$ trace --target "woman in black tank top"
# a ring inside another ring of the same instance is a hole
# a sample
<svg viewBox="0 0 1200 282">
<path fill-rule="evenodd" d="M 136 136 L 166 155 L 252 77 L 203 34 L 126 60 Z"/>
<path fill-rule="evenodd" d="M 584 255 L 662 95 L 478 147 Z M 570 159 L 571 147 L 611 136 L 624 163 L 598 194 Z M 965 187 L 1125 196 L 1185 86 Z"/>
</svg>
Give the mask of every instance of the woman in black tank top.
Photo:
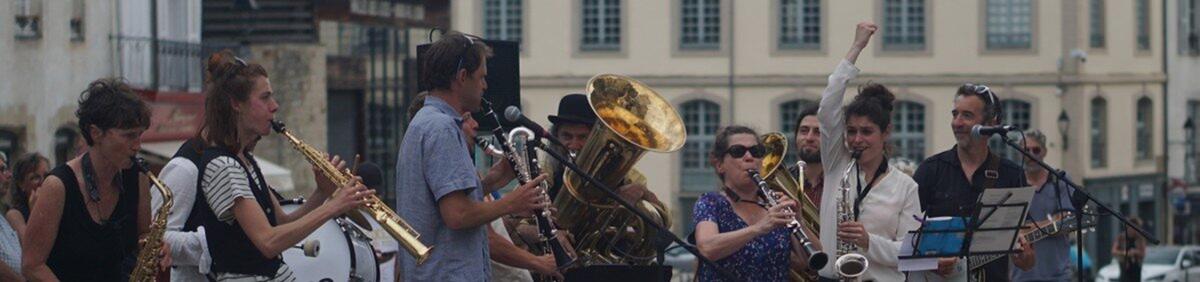
<svg viewBox="0 0 1200 282">
<path fill-rule="evenodd" d="M 139 235 L 149 229 L 149 206 L 148 181 L 132 168 L 132 157 L 136 156 L 140 146 L 140 136 L 148 127 L 150 113 L 146 105 L 128 86 L 116 79 L 101 79 L 91 83 L 81 96 L 77 115 L 89 152 L 55 168 L 37 191 L 37 200 L 32 207 L 25 238 L 38 238 L 34 240 L 23 240 L 22 271 L 29 280 L 94 281 L 125 281 L 132 264 L 122 265 L 122 261 L 131 261 L 136 255 Z"/>
</svg>

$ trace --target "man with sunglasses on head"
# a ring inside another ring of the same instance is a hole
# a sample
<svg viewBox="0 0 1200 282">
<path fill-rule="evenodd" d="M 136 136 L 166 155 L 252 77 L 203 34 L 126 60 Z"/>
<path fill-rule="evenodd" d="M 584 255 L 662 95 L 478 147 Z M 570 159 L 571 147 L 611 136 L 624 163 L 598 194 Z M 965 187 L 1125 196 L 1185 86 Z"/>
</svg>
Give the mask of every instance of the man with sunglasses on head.
<svg viewBox="0 0 1200 282">
<path fill-rule="evenodd" d="M 1027 186 L 1023 170 L 1015 163 L 991 153 L 988 146 L 988 136 L 974 137 L 971 132 L 975 125 L 993 126 L 1001 123 L 1002 111 L 998 98 L 989 87 L 978 84 L 966 84 L 958 88 L 953 104 L 951 127 L 957 144 L 950 149 L 927 158 L 914 173 L 913 178 L 918 184 L 921 207 L 927 217 L 940 217 L 944 216 L 969 217 L 983 189 L 1002 187 L 1006 188 Z M 1023 270 L 1032 269 L 1035 259 L 1033 251 L 1029 244 L 1021 240 L 1021 253 L 993 261 L 981 268 L 984 281 L 1010 281 L 1010 263 Z M 967 272 L 966 264 L 955 258 L 939 259 L 938 269 L 932 273 L 922 273 L 910 274 L 910 279 L 929 280 L 942 280 L 937 277 L 960 277 Z"/>
<path fill-rule="evenodd" d="M 425 50 L 421 71 L 424 75 L 421 82 L 429 92 L 422 107 L 412 118 L 398 152 L 396 172 L 396 183 L 398 215 L 408 221 L 421 237 L 421 242 L 434 248 L 424 263 L 419 263 L 410 255 L 399 255 L 403 281 L 488 281 L 490 276 L 487 224 L 502 216 L 512 214 L 525 214 L 547 207 L 538 185 L 545 178 L 544 174 L 518 187 L 497 201 L 485 202 L 483 196 L 500 188 L 516 177 L 510 166 L 504 165 L 493 166 L 488 175 L 481 179 L 470 156 L 467 138 L 461 127 L 464 113 L 477 111 L 481 108 L 483 92 L 486 88 L 487 59 L 493 52 L 484 42 L 461 33 L 449 33 Z"/>
</svg>

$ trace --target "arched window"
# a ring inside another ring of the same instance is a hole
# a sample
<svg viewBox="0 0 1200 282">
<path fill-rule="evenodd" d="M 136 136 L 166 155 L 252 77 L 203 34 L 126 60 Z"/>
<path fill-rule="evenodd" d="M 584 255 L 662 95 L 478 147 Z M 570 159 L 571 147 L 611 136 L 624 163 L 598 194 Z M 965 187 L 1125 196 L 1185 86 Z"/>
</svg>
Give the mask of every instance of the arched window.
<svg viewBox="0 0 1200 282">
<path fill-rule="evenodd" d="M 62 164 L 71 159 L 73 159 L 77 152 L 76 144 L 79 140 L 80 136 L 74 129 L 67 127 L 61 127 L 55 132 L 54 139 L 54 156 L 55 164 Z"/>
<path fill-rule="evenodd" d="M 795 135 L 796 126 L 801 121 L 799 116 L 802 111 L 816 102 L 803 99 L 796 99 L 784 103 L 780 105 L 780 125 L 779 132 L 783 133 L 789 139 L 788 148 L 788 153 L 784 161 L 785 164 L 791 164 L 796 162 L 798 149 L 793 146 L 796 144 Z"/>
<path fill-rule="evenodd" d="M 925 107 L 921 104 L 909 101 L 897 101 L 892 117 L 893 123 L 893 129 L 890 140 L 896 146 L 896 151 L 892 153 L 892 157 L 906 158 L 915 162 L 924 161 L 925 153 Z"/>
<path fill-rule="evenodd" d="M 17 157 L 16 154 L 19 148 L 19 142 L 18 135 L 10 130 L 0 129 L 0 152 L 4 152 L 10 159 L 10 160 Z M 10 164 L 13 162 L 9 162 Z"/>
<path fill-rule="evenodd" d="M 682 151 L 680 171 L 681 172 L 680 195 L 679 201 L 684 231 L 691 232 L 692 209 L 700 194 L 714 190 L 717 184 L 717 179 L 712 170 L 708 165 L 708 152 L 711 151 L 720 122 L 720 106 L 712 101 L 704 100 L 691 100 L 682 104 L 680 112 L 688 134 L 686 143 Z"/>
<path fill-rule="evenodd" d="M 1032 128 L 1031 109 L 1031 104 L 1022 100 L 1010 99 L 1000 101 L 1003 114 L 1002 123 L 1016 126 L 1019 130 L 1026 130 Z M 1021 164 L 1022 158 L 1021 153 L 1014 150 L 1003 143 L 1002 139 L 998 136 L 992 136 L 989 140 L 989 148 L 998 155 Z M 1017 140 L 1022 137 L 1020 132 L 1009 132 L 1008 137 L 1013 140 Z M 1041 144 L 1045 146 L 1048 144 Z"/>
<path fill-rule="evenodd" d="M 1136 160 L 1146 160 L 1152 158 L 1153 154 L 1152 150 L 1153 146 L 1153 102 L 1147 97 L 1143 97 L 1137 100 L 1135 132 L 1136 132 Z"/>
<path fill-rule="evenodd" d="M 1106 167 L 1107 161 L 1107 103 L 1105 99 L 1101 97 L 1096 97 L 1091 100 L 1090 123 L 1089 138 L 1090 136 L 1090 163 L 1091 167 L 1096 168 Z"/>
</svg>

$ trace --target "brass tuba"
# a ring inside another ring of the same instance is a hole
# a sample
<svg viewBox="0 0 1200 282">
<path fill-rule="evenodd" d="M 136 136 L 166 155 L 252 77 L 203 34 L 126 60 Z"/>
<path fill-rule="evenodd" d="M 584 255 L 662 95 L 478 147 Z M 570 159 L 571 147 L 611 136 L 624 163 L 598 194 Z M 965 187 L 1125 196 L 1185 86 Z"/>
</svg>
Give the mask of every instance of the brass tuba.
<svg viewBox="0 0 1200 282">
<path fill-rule="evenodd" d="M 798 202 L 800 213 L 800 222 L 803 227 L 814 232 L 818 232 L 820 222 L 817 208 L 812 200 L 804 193 L 803 180 L 804 175 L 803 170 L 805 165 L 802 161 L 798 164 L 800 168 L 799 179 L 792 176 L 782 163 L 788 151 L 788 140 L 782 133 L 772 132 L 761 136 L 759 141 L 766 149 L 766 154 L 762 159 L 760 171 L 765 172 L 765 181 L 771 189 L 782 192 Z M 809 272 L 798 269 L 792 269 L 788 272 L 792 281 L 818 281 L 814 275 L 816 268 Z"/>
<path fill-rule="evenodd" d="M 636 80 L 623 76 L 611 74 L 601 74 L 589 79 L 586 90 L 591 107 L 599 119 L 589 135 L 587 143 L 578 153 L 575 163 L 586 172 L 613 189 L 624 183 L 636 163 L 646 151 L 666 153 L 680 149 L 685 144 L 686 132 L 682 120 L 671 105 L 653 90 Z M 657 256 L 654 243 L 658 237 L 657 230 L 609 198 L 578 175 L 569 170 L 564 173 L 564 191 L 557 194 L 555 204 L 559 212 L 558 223 L 575 235 L 577 255 L 587 263 L 646 265 Z M 634 203 L 637 208 L 658 219 L 665 226 L 670 226 L 669 213 L 661 201 L 640 201 Z"/>
</svg>

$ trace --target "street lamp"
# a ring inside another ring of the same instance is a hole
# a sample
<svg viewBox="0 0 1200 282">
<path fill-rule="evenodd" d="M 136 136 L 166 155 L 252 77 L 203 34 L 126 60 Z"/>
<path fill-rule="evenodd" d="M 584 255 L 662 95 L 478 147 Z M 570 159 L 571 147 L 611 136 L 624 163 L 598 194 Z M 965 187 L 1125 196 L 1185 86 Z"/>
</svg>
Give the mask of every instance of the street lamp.
<svg viewBox="0 0 1200 282">
<path fill-rule="evenodd" d="M 1070 120 L 1064 108 L 1060 113 L 1057 120 L 1057 124 L 1059 132 L 1062 136 L 1063 142 L 1062 146 L 1064 150 L 1068 149 L 1068 133 L 1070 125 Z"/>
</svg>

